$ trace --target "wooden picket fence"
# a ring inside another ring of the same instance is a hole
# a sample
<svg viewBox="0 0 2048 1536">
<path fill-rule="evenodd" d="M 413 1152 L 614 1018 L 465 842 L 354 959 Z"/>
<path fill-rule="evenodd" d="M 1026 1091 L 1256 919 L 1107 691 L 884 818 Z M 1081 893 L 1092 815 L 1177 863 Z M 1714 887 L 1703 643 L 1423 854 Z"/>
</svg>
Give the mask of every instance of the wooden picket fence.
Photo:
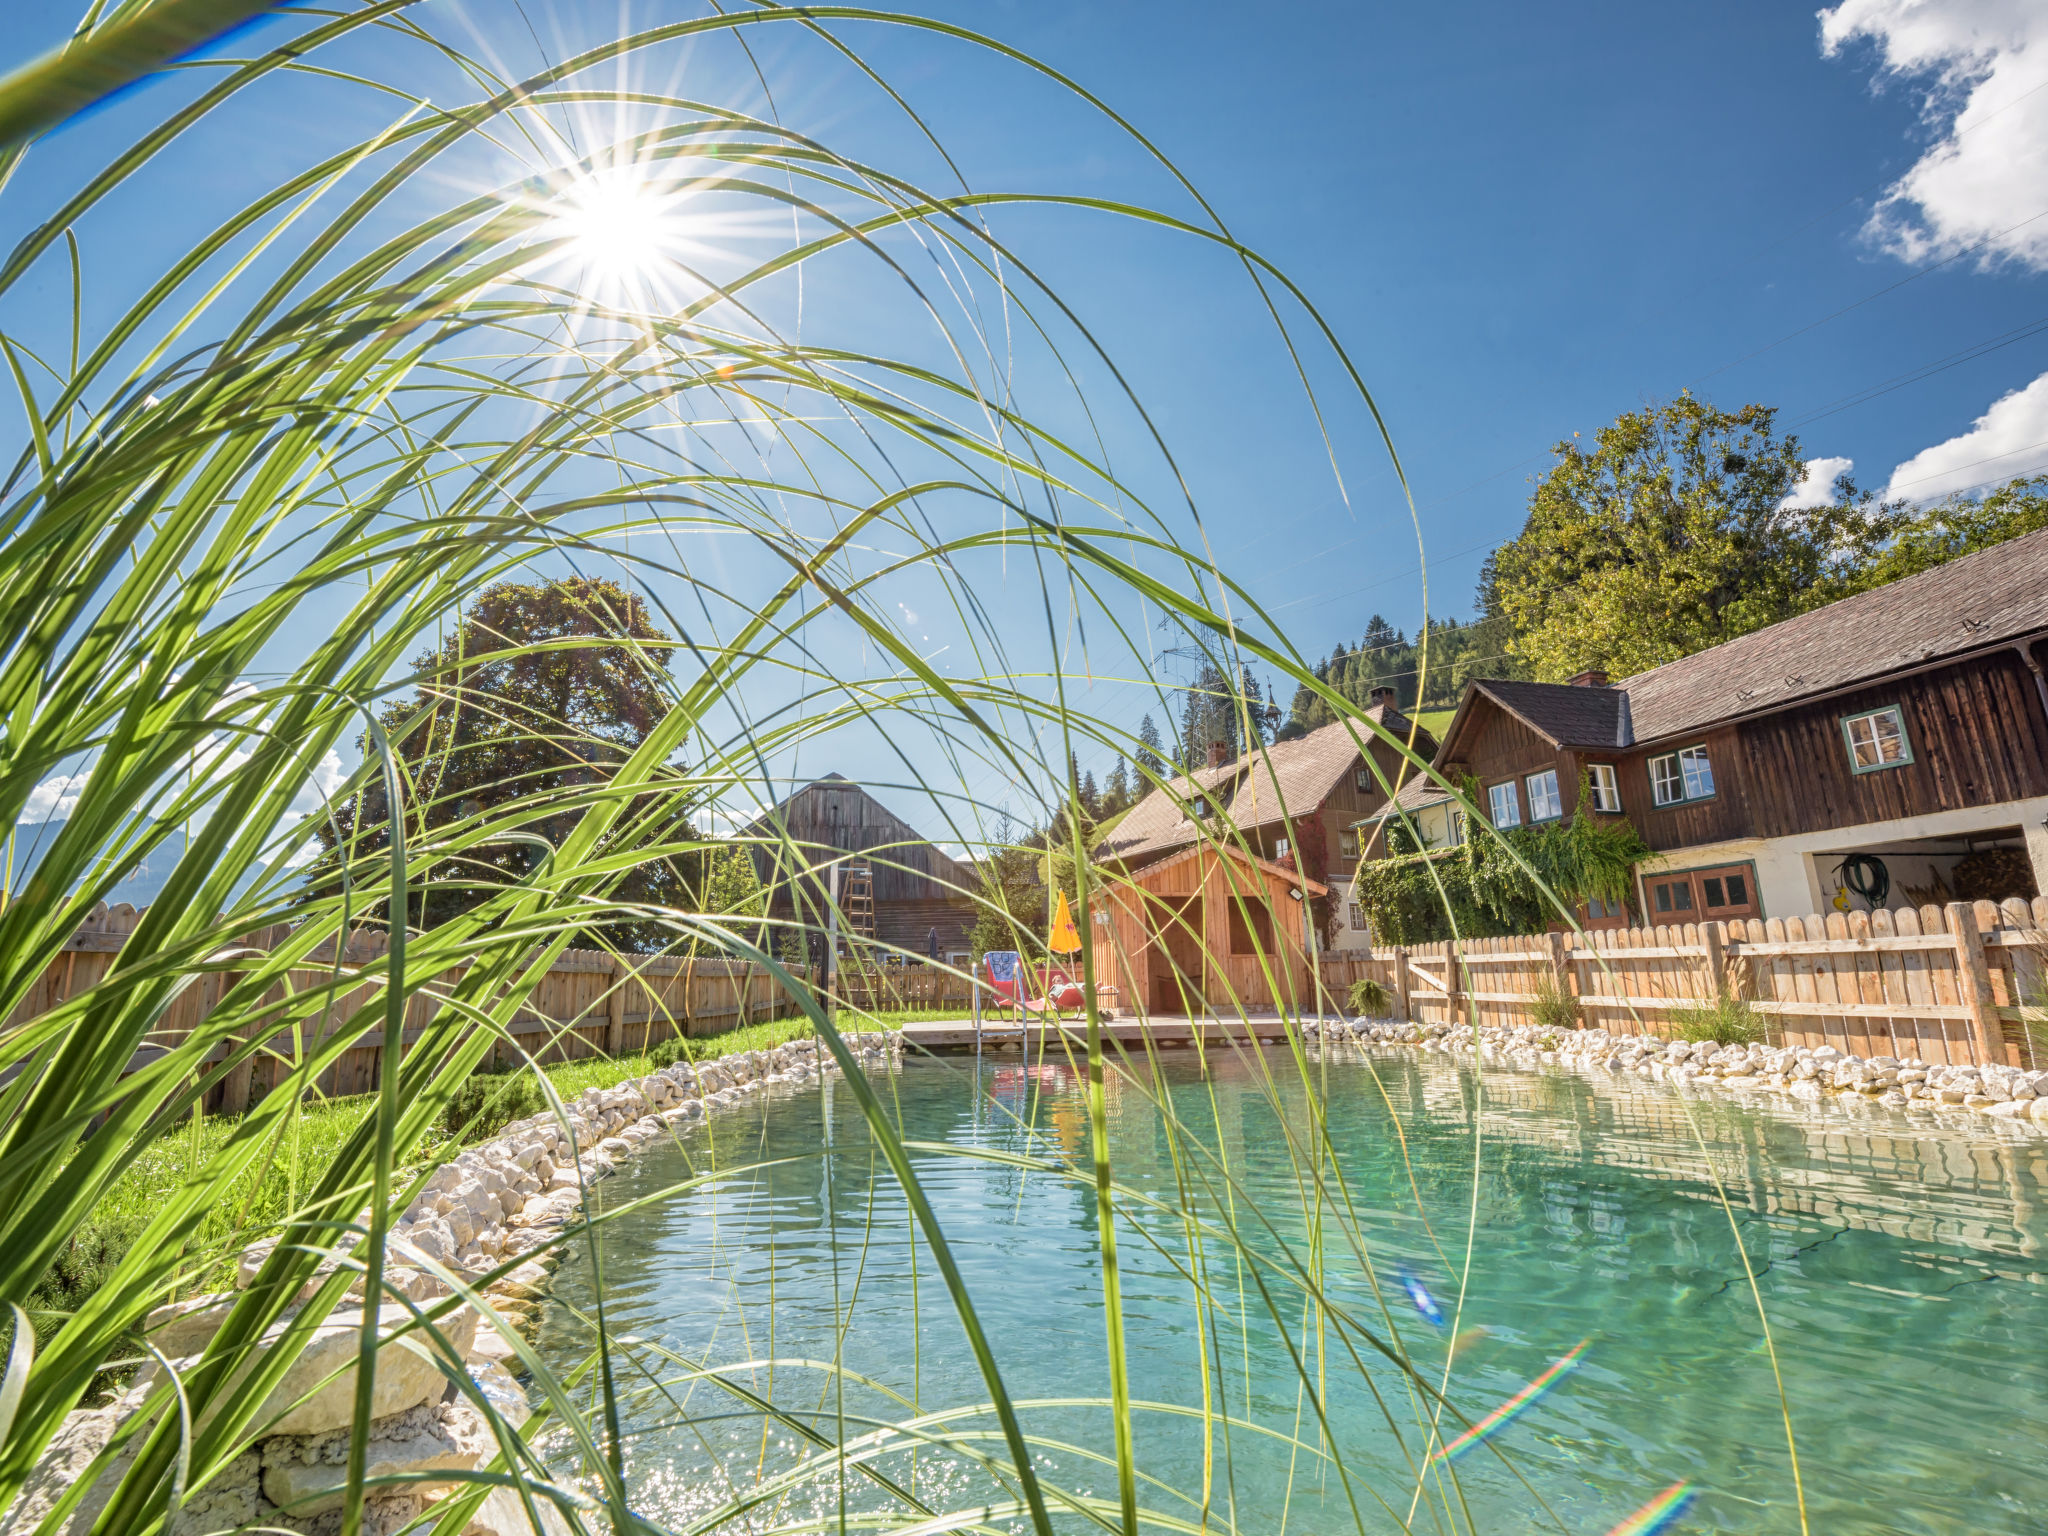
<svg viewBox="0 0 2048 1536">
<path fill-rule="evenodd" d="M 570 950 L 560 955 L 537 983 L 480 1070 L 504 1069 L 527 1059 L 549 1063 L 600 1055 L 625 1055 L 680 1036 L 703 1036 L 798 1013 L 800 1007 L 767 968 L 730 961 Z M 6 1020 L 14 1028 L 102 981 L 143 914 L 123 904 L 96 909 Z M 294 1054 L 317 1048 L 321 1022 L 309 1021 L 299 1026 L 296 1039 L 274 1035 L 262 1056 L 237 1068 L 213 1095 L 210 1109 L 237 1113 L 289 1075 Z M 203 974 L 177 995 L 134 1063 L 139 1066 L 189 1037 L 233 982 L 233 972 Z M 317 1080 L 321 1093 L 345 1095 L 374 1091 L 379 1079 L 381 1045 L 360 1045 L 344 1052 Z M 329 984 L 336 958 L 331 941 L 286 975 L 295 993 Z M 340 960 L 345 974 L 374 965 L 388 950 L 381 931 L 352 933 Z M 410 1043 L 439 1010 L 436 995 L 460 975 L 452 972 L 409 1000 L 404 1038 Z M 368 982 L 336 999 L 324 1027 L 335 1029 L 373 999 L 377 983 Z M 283 940 L 290 929 L 279 927 L 246 934 L 243 946 L 263 950 Z M 813 974 L 798 968 L 805 986 L 815 985 Z M 224 1059 L 226 1049 L 217 1045 L 211 1059 Z M 270 995 L 283 1000 L 283 985 Z"/>
<path fill-rule="evenodd" d="M 1859 1056 L 1917 1057 L 1932 1063 L 2002 1063 L 2033 1068 L 2048 1062 L 2048 897 L 1899 910 L 1517 937 L 1376 948 L 1371 959 L 1328 956 L 1323 975 L 1340 998 L 1353 977 L 1370 974 L 1386 988 L 1398 1018 L 1423 1023 L 1511 1025 L 1535 1022 L 1532 1009 L 1546 993 L 1564 993 L 1574 1004 L 1580 1025 L 1622 1033 L 1668 1033 L 1675 1013 L 1708 1003 L 1724 990 L 1763 1014 L 1773 1042 L 1807 1046 L 1831 1045 Z"/>
<path fill-rule="evenodd" d="M 972 1006 L 973 981 L 937 965 L 914 964 L 873 967 L 856 966 L 843 959 L 832 983 L 832 993 L 841 1006 L 868 1012 L 956 1009 L 965 1014 Z"/>
</svg>

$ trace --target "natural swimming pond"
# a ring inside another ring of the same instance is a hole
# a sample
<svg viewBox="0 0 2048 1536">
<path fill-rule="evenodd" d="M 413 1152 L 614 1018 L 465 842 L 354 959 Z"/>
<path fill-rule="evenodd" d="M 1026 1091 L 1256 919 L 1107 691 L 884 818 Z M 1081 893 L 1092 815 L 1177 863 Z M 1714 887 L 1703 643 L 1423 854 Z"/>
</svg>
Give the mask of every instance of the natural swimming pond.
<svg viewBox="0 0 2048 1536">
<path fill-rule="evenodd" d="M 1184 1053 L 1107 1091 L 1140 1509 L 1193 1529 L 1320 1535 L 1345 1530 L 1607 1532 L 1675 1482 L 1697 1490 L 1673 1531 L 1800 1530 L 1770 1327 L 1812 1532 L 2032 1532 L 2048 1526 L 2048 1296 L 2043 1259 L 2048 1143 L 1990 1125 L 1970 1134 L 1876 1111 L 1810 1111 L 1687 1097 L 1661 1084 L 1472 1066 L 1441 1058 L 1333 1049 L 1304 1079 L 1288 1051 L 1199 1062 Z M 777 1090 L 639 1158 L 600 1188 L 610 1210 L 706 1173 L 699 1186 L 629 1211 L 603 1228 L 604 1304 L 619 1356 L 628 1486 L 646 1514 L 675 1529 L 773 1492 L 721 1528 L 838 1527 L 840 1511 L 955 1511 L 1013 1499 L 1001 1434 L 956 1312 L 845 1083 Z M 870 1080 L 901 1127 L 1050 1486 L 1119 1521 L 1101 1267 L 1084 1085 L 1063 1066 L 992 1057 L 912 1062 Z M 563 1263 L 537 1339 L 548 1361 L 566 1370 L 589 1353 L 594 1267 L 581 1252 Z M 1433 1442 L 1427 1395 L 1388 1353 L 1407 1359 L 1466 1422 L 1482 1421 L 1584 1341 L 1572 1367 L 1468 1455 L 1431 1459 L 1465 1425 L 1447 1413 Z M 824 1441 L 849 1444 L 922 1415 L 921 1449 L 898 1437 L 867 1473 L 825 1463 L 796 1487 L 772 1484 Z M 1091 1528 L 1054 1495 L 1057 1529 Z M 1320 1157 L 1310 1092 L 1328 1108 Z M 1310 1305 L 1304 1275 L 1342 1318 Z M 736 1392 L 692 1371 L 719 1366 Z"/>
</svg>

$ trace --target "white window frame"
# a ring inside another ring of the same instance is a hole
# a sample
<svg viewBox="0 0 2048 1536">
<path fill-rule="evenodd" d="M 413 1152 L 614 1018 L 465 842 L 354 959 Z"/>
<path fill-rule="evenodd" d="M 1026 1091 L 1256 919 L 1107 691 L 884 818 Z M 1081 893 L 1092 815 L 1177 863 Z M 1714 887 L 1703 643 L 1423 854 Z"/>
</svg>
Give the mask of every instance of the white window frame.
<svg viewBox="0 0 2048 1536">
<path fill-rule="evenodd" d="M 1359 857 L 1360 847 L 1360 832 L 1355 828 L 1341 828 L 1338 834 L 1338 855 L 1341 860 L 1353 860 Z"/>
<path fill-rule="evenodd" d="M 1704 745 L 1699 744 L 1651 758 L 1647 765 L 1652 788 L 1653 803 L 1660 808 L 1713 798 L 1716 792 L 1710 758 Z M 1669 764 L 1668 772 L 1660 772 L 1660 767 Z"/>
<path fill-rule="evenodd" d="M 1531 824 L 1560 819 L 1563 813 L 1557 773 L 1555 769 L 1549 769 L 1526 777 L 1524 781 Z"/>
<path fill-rule="evenodd" d="M 1614 765 L 1607 763 L 1593 763 L 1588 765 L 1591 808 L 1600 813 L 1619 814 L 1622 810 L 1618 784 L 1618 775 Z"/>
<path fill-rule="evenodd" d="M 1841 723 L 1852 772 L 1858 775 L 1883 771 L 1912 764 L 1914 758 L 1902 711 L 1896 704 L 1842 717 Z M 1886 742 L 1877 729 L 1877 723 L 1888 718 L 1893 728 L 1892 742 L 1899 755 L 1865 764 L 1858 761 L 1859 744 L 1856 727 L 1869 727 L 1868 746 L 1874 754 L 1881 754 Z"/>
<path fill-rule="evenodd" d="M 1466 813 L 1462 808 L 1454 806 L 1449 809 L 1447 820 L 1448 830 L 1448 841 L 1446 845 L 1452 847 L 1462 846 L 1466 839 Z"/>
<path fill-rule="evenodd" d="M 1363 932 L 1367 930 L 1368 924 L 1361 905 L 1357 900 L 1353 900 L 1348 903 L 1349 928 L 1355 932 Z"/>
<path fill-rule="evenodd" d="M 1489 812 L 1495 828 L 1515 827 L 1522 824 L 1521 810 L 1517 784 L 1512 780 L 1488 786 Z M 1503 820 L 1504 806 L 1507 814 Z"/>
</svg>

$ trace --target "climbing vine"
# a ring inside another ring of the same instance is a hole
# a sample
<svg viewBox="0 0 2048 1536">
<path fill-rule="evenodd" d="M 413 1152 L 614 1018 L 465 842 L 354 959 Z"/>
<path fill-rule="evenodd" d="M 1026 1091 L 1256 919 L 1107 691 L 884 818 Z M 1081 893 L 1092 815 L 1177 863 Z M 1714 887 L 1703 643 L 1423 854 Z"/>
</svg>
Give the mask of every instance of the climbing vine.
<svg viewBox="0 0 2048 1536">
<path fill-rule="evenodd" d="M 1575 906 L 1593 897 L 1616 904 L 1632 901 L 1633 865 L 1653 853 L 1629 820 L 1581 813 L 1570 819 L 1498 831 L 1484 827 L 1461 847 L 1425 852 L 1415 851 L 1413 836 L 1397 823 L 1388 823 L 1386 842 L 1394 856 L 1360 866 L 1354 890 L 1377 938 L 1399 944 L 1434 942 L 1452 937 L 1493 937 L 1544 931 L 1557 910 L 1542 888 L 1546 884 L 1562 901 Z M 1578 805 L 1590 803 L 1582 780 Z M 1477 800 L 1477 785 L 1468 785 L 1468 799 Z"/>
</svg>

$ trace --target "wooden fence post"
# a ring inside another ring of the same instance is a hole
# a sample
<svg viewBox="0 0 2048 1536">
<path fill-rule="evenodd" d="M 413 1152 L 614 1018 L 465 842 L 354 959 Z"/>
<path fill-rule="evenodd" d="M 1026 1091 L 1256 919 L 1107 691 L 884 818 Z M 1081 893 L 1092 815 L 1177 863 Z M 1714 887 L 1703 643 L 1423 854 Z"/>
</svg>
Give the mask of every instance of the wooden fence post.
<svg viewBox="0 0 2048 1536">
<path fill-rule="evenodd" d="M 1576 971 L 1569 961 L 1565 933 L 1552 930 L 1547 935 L 1553 984 L 1560 995 L 1574 999 L 1574 1027 L 1580 1029 L 1585 1027 L 1583 1015 L 1576 1012 Z"/>
<path fill-rule="evenodd" d="M 2007 1065 L 2002 1024 L 1997 1011 L 1989 975 L 1982 936 L 1978 929 L 1973 904 L 1953 901 L 1944 907 L 1947 928 L 1955 943 L 1958 992 L 1961 999 L 1969 1007 L 1980 1065 Z"/>
<path fill-rule="evenodd" d="M 1464 989 L 1460 966 L 1459 942 L 1454 940 L 1445 942 L 1445 1001 L 1449 1025 L 1455 1027 L 1461 1023 Z"/>
<path fill-rule="evenodd" d="M 1709 921 L 1701 925 L 1701 935 L 1705 953 L 1705 978 L 1707 986 L 1706 996 L 1709 1001 L 1717 1000 L 1728 991 L 1725 951 L 1721 927 L 1718 922 Z"/>
<path fill-rule="evenodd" d="M 1412 1022 L 1411 1012 L 1409 958 L 1406 946 L 1396 946 L 1393 951 L 1393 963 L 1396 1018 L 1404 1023 Z"/>
<path fill-rule="evenodd" d="M 623 1054 L 625 1042 L 625 1001 L 628 975 L 625 961 L 613 959 L 608 962 L 608 969 L 614 983 L 608 999 L 606 1041 L 606 1052 L 615 1059 Z"/>
</svg>

